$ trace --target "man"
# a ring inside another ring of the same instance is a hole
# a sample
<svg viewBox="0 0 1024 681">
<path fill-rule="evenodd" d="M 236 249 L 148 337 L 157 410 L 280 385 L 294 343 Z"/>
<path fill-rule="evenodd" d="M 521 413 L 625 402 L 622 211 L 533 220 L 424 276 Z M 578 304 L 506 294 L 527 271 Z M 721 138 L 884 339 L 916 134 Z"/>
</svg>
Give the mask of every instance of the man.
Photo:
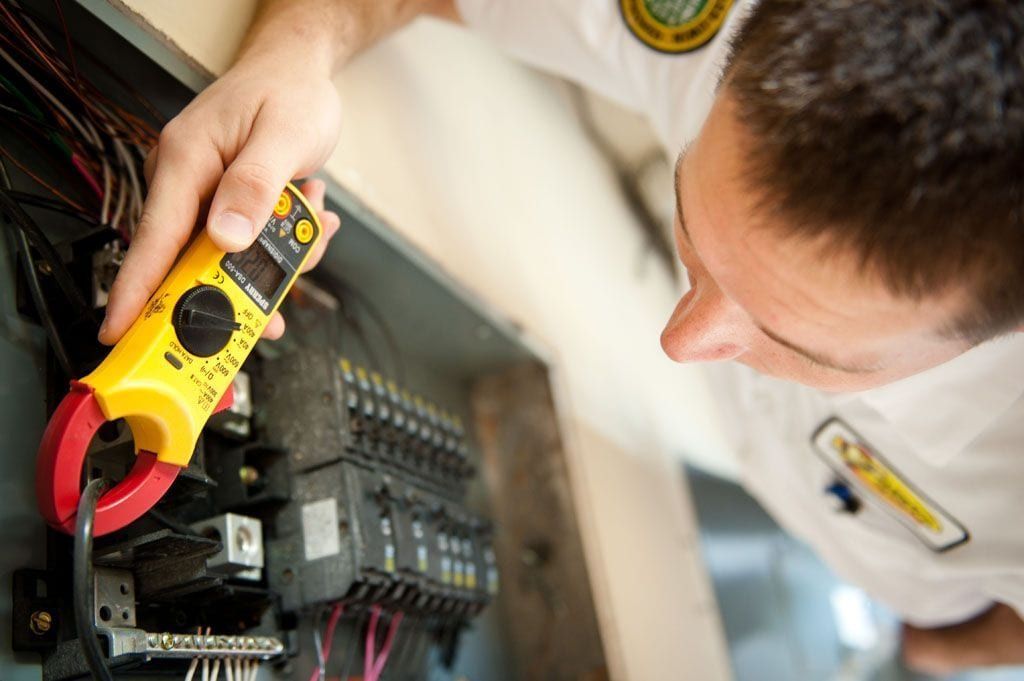
<svg viewBox="0 0 1024 681">
<path fill-rule="evenodd" d="M 1015 488 L 1024 477 L 1024 333 L 1024 13 L 1024 7 L 1007 0 L 764 0 L 756 7 L 716 0 L 280 0 L 263 7 L 233 68 L 168 124 L 147 164 L 151 182 L 143 221 L 113 290 L 100 339 L 111 344 L 125 331 L 189 237 L 201 205 L 210 202 L 206 227 L 220 247 L 234 252 L 250 244 L 286 180 L 313 172 L 329 156 L 337 135 L 339 104 L 329 76 L 361 49 L 424 12 L 464 22 L 529 63 L 566 75 L 645 112 L 671 153 L 677 153 L 675 239 L 690 283 L 661 336 L 665 353 L 680 362 L 734 360 L 715 369 L 724 404 L 735 411 L 746 485 L 788 530 L 810 543 L 839 574 L 887 602 L 907 620 L 904 655 L 918 667 L 944 673 L 969 666 L 1024 662 L 1024 535 L 1014 523 L 1024 509 Z M 280 336 L 284 323 L 277 317 L 266 334 Z M 305 102 L 302 121 L 291 113 L 295 101 Z M 328 233 L 337 228 L 337 216 L 325 215 Z M 322 185 L 307 187 L 321 201 Z"/>
</svg>

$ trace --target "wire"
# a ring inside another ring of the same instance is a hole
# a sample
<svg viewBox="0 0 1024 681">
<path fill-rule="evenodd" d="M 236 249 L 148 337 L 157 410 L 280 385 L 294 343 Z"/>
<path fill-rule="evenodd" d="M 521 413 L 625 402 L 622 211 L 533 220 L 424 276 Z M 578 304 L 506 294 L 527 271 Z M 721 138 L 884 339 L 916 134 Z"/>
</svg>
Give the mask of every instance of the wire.
<svg viewBox="0 0 1024 681">
<path fill-rule="evenodd" d="M 353 645 L 347 646 L 346 654 L 339 678 L 345 681 L 350 677 L 348 673 L 355 661 L 359 647 L 357 639 Z M 367 618 L 367 612 L 364 610 L 355 626 L 354 630 L 357 636 Z"/>
<path fill-rule="evenodd" d="M 404 616 L 403 612 L 397 612 L 392 618 L 390 622 L 384 644 L 380 652 L 373 665 L 373 674 L 372 678 L 365 681 L 378 681 L 383 671 L 391 651 L 399 627 Z"/>
<path fill-rule="evenodd" d="M 70 358 L 57 330 L 56 325 L 41 288 L 37 270 L 31 254 L 31 248 L 25 233 L 19 230 L 14 234 L 19 250 L 19 255 L 23 268 L 29 291 L 38 315 L 46 333 L 52 350 L 66 377 L 72 379 L 75 375 Z"/>
<path fill-rule="evenodd" d="M 85 213 L 80 212 L 69 206 L 59 201 L 42 196 L 30 193 L 17 191 L 8 191 L 8 195 L 19 203 L 41 209 L 61 213 L 77 219 L 88 224 L 93 227 L 103 227 L 96 220 Z"/>
<path fill-rule="evenodd" d="M 8 219 L 11 222 L 28 236 L 50 267 L 51 271 L 59 286 L 69 301 L 83 318 L 91 318 L 95 321 L 92 309 L 87 303 L 75 284 L 70 273 L 52 244 L 35 222 L 27 214 L 5 188 L 0 193 L 0 206 Z"/>
<path fill-rule="evenodd" d="M 95 621 L 94 585 L 92 555 L 94 523 L 98 501 L 108 483 L 105 479 L 97 479 L 89 482 L 84 488 L 78 505 L 74 540 L 73 561 L 73 600 L 75 620 L 80 646 L 93 677 L 102 681 L 113 681 L 113 677 L 97 638 L 98 634 Z"/>
<path fill-rule="evenodd" d="M 54 186 L 44 180 L 20 162 L 2 145 L 0 145 L 0 154 L 10 160 L 17 167 L 31 179 L 70 206 L 80 211 L 85 212 L 84 208 L 77 202 L 71 199 Z"/>
<path fill-rule="evenodd" d="M 57 330 L 56 325 L 42 290 L 28 238 L 24 230 L 18 230 L 15 234 L 15 238 L 18 248 L 19 258 L 22 264 L 31 297 L 48 338 L 55 357 L 68 378 L 74 377 L 73 368 L 69 356 Z M 6 167 L 0 159 L 0 178 L 6 190 L 11 186 Z"/>
<path fill-rule="evenodd" d="M 373 605 L 365 639 L 364 663 L 363 677 L 364 681 L 374 681 L 373 673 L 375 658 L 375 640 L 377 624 L 378 624 L 381 612 L 381 608 L 377 605 Z"/>
<path fill-rule="evenodd" d="M 322 637 L 314 624 L 314 636 L 318 659 L 318 668 L 314 670 L 310 677 L 310 681 L 323 681 L 326 674 L 326 664 L 330 658 L 336 627 L 345 610 L 344 603 L 338 602 L 332 608 L 324 633 Z"/>
<path fill-rule="evenodd" d="M 347 308 L 345 304 L 345 300 L 354 300 L 362 308 L 377 327 L 387 346 L 392 376 L 399 384 L 405 384 L 405 372 L 396 338 L 385 317 L 371 300 L 361 291 L 342 278 L 333 275 L 322 270 L 314 270 L 313 280 L 329 290 L 339 299 L 342 319 L 347 323 L 366 352 L 367 358 L 376 369 L 384 371 L 383 367 L 377 358 L 360 322 Z"/>
</svg>

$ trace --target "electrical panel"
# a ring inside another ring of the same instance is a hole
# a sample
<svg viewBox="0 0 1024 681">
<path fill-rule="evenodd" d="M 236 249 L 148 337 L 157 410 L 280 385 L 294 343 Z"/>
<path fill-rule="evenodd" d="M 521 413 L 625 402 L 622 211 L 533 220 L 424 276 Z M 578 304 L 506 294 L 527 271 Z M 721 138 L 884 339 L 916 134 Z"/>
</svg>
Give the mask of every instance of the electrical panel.
<svg viewBox="0 0 1024 681">
<path fill-rule="evenodd" d="M 99 636 L 105 665 L 114 672 L 210 679 L 326 678 L 363 668 L 364 678 L 423 679 L 432 661 L 452 662 L 462 633 L 492 602 L 500 588 L 492 525 L 483 506 L 466 503 L 478 461 L 464 398 L 453 408 L 430 396 L 431 379 L 403 385 L 382 375 L 384 345 L 393 362 L 423 363 L 380 339 L 392 336 L 388 309 L 362 314 L 381 329 L 368 335 L 352 305 L 372 306 L 375 291 L 315 273 L 282 308 L 307 318 L 289 334 L 303 342 L 257 346 L 232 384 L 233 405 L 211 417 L 189 462 L 157 507 L 125 528 L 93 540 L 88 582 L 73 567 L 74 539 L 47 529 L 45 565 L 24 565 L 14 573 L 12 648 L 40 654 L 43 681 L 85 678 L 91 673 L 85 640 Z M 142 161 L 163 120 L 139 92 L 125 90 L 114 65 L 95 57 L 68 35 L 60 4 L 45 12 L 34 3 L 10 2 L 0 8 L 4 33 L 19 36 L 23 49 L 0 39 L 2 198 L 0 218 L 20 257 L 12 287 L 20 314 L 45 328 L 47 337 L 45 391 L 49 411 L 65 396 L 69 381 L 93 369 L 108 351 L 95 340 L 97 325 L 142 210 Z M 90 445 L 82 481 L 125 478 L 136 458 L 130 429 L 121 421 L 104 424 Z M 78 596 L 89 591 L 93 608 L 83 630 Z M 348 353 L 340 339 L 357 338 L 357 352 Z M 93 138 L 93 119 L 110 123 Z M 95 92 L 98 104 L 79 96 Z"/>
</svg>

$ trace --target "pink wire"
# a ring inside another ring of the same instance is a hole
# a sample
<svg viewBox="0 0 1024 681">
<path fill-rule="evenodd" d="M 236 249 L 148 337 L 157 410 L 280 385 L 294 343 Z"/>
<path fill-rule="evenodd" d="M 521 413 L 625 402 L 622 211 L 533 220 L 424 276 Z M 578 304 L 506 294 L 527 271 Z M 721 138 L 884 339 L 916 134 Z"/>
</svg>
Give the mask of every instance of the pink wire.
<svg viewBox="0 0 1024 681">
<path fill-rule="evenodd" d="M 88 182 L 99 198 L 103 199 L 103 191 L 98 181 L 97 180 L 88 169 L 85 163 L 77 153 L 73 153 L 71 157 L 71 161 L 76 168 Z"/>
<path fill-rule="evenodd" d="M 363 681 L 375 681 L 374 671 L 375 665 L 375 634 L 381 611 L 380 605 L 373 605 L 371 608 L 371 616 L 367 632 L 365 643 Z"/>
<path fill-rule="evenodd" d="M 385 641 L 379 656 L 374 662 L 373 669 L 373 678 L 365 681 L 378 681 L 383 671 L 389 655 L 400 624 L 405 613 L 399 612 L 394 615 L 391 621 Z"/>
<path fill-rule="evenodd" d="M 333 607 L 325 629 L 322 650 L 323 659 L 325 666 L 329 659 L 336 626 L 341 617 L 344 612 L 344 607 L 342 603 L 336 603 Z M 309 681 L 318 681 L 320 672 L 319 668 L 313 670 L 311 675 Z"/>
</svg>

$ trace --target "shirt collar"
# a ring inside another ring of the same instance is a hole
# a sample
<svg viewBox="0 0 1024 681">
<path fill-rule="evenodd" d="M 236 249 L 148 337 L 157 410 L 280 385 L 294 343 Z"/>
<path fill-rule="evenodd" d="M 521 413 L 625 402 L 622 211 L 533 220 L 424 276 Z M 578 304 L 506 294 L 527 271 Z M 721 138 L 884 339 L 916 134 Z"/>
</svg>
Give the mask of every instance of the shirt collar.
<svg viewBox="0 0 1024 681">
<path fill-rule="evenodd" d="M 986 342 L 943 364 L 902 380 L 871 390 L 849 394 L 839 400 L 858 399 L 882 416 L 923 460 L 934 465 L 946 464 L 995 422 L 1024 392 L 1024 333 L 1014 333 L 1005 337 Z"/>
</svg>

